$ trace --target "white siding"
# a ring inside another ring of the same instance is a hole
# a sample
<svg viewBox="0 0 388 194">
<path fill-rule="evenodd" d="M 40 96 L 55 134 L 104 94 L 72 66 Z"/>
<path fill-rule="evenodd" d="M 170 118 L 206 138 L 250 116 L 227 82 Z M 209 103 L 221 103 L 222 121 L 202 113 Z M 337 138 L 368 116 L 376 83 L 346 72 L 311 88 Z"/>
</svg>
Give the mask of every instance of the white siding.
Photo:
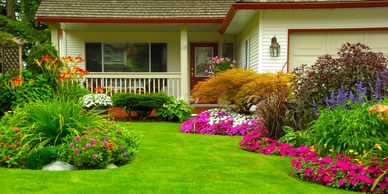
<svg viewBox="0 0 388 194">
<path fill-rule="evenodd" d="M 250 68 L 256 71 L 259 71 L 259 15 L 257 14 L 242 32 L 237 36 L 236 45 L 236 60 L 239 66 L 244 66 L 245 58 L 245 41 L 248 40 L 250 41 L 250 54 L 249 52 L 250 60 Z"/>
<path fill-rule="evenodd" d="M 361 9 L 336 9 L 314 10 L 267 10 L 263 11 L 263 40 L 262 44 L 263 50 L 261 54 L 263 56 L 262 61 L 262 71 L 280 71 L 287 61 L 288 39 L 288 29 L 326 29 L 357 28 L 367 28 L 388 27 L 388 8 L 367 8 Z M 275 34 L 278 39 L 278 41 L 281 46 L 281 55 L 277 58 L 271 58 L 269 52 L 270 40 Z"/>
</svg>

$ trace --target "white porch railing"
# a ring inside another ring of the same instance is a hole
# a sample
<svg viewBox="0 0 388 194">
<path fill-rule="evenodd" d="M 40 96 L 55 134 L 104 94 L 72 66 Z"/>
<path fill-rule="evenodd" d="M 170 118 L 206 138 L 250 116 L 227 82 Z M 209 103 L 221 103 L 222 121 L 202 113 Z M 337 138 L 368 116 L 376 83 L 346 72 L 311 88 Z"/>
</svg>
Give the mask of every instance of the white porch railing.
<svg viewBox="0 0 388 194">
<path fill-rule="evenodd" d="M 108 73 L 91 73 L 85 76 L 85 86 L 92 92 L 96 92 L 98 87 L 102 87 L 104 89 L 103 92 L 109 95 L 119 92 L 140 94 L 147 93 L 155 93 L 164 92 L 176 98 L 181 97 L 181 79 L 180 72 L 168 72 L 158 73 L 154 72 L 150 73 L 121 73 L 112 72 Z"/>
</svg>

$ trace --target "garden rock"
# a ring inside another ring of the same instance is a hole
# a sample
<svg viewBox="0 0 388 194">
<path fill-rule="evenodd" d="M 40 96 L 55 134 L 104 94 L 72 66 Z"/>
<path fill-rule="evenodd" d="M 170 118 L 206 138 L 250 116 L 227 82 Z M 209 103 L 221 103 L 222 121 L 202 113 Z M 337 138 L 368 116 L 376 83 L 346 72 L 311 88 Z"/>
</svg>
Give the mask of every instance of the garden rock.
<svg viewBox="0 0 388 194">
<path fill-rule="evenodd" d="M 113 169 L 117 168 L 117 166 L 113 164 L 110 164 L 106 166 L 106 169 Z"/>
<path fill-rule="evenodd" d="M 53 162 L 43 167 L 43 170 L 53 171 L 62 170 L 76 170 L 76 168 L 72 165 L 68 163 L 60 161 L 56 161 L 54 162 Z"/>
</svg>

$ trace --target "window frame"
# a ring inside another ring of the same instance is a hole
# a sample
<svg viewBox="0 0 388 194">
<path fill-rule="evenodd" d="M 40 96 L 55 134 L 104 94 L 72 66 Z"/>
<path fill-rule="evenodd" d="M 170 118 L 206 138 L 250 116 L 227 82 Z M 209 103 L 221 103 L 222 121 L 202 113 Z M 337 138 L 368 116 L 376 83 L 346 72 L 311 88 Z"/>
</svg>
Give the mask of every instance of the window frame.
<svg viewBox="0 0 388 194">
<path fill-rule="evenodd" d="M 244 51 L 245 49 L 244 58 L 244 69 L 246 69 L 250 68 L 250 53 L 251 55 L 250 51 L 251 53 L 250 43 L 250 39 L 248 39 L 244 41 Z"/>
</svg>

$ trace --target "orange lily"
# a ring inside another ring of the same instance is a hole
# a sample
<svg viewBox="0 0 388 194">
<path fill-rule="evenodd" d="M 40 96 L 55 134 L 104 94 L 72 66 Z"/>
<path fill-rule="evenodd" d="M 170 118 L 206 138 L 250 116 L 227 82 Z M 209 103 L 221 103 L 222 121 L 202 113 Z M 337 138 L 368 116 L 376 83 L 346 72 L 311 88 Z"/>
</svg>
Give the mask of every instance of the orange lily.
<svg viewBox="0 0 388 194">
<path fill-rule="evenodd" d="M 53 59 L 48 55 L 44 55 L 46 56 L 42 56 L 42 60 L 46 61 L 47 62 Z"/>
</svg>

